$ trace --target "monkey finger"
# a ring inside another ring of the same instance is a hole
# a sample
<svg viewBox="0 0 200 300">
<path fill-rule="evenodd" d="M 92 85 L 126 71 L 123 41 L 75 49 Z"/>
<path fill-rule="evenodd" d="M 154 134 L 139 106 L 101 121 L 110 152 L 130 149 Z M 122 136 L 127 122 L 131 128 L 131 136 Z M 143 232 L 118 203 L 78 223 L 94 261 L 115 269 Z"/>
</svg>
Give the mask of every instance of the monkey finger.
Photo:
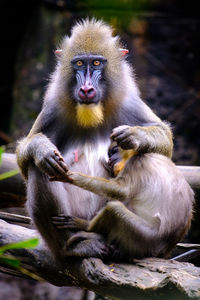
<svg viewBox="0 0 200 300">
<path fill-rule="evenodd" d="M 80 231 L 80 228 L 75 224 L 55 224 L 54 222 L 54 226 L 55 225 L 57 229 L 66 229 L 74 231 Z"/>
<path fill-rule="evenodd" d="M 44 160 L 38 163 L 37 166 L 46 174 L 51 177 L 58 176 L 59 174 L 52 166 L 49 162 L 49 160 L 48 159 L 44 159 Z"/>
<path fill-rule="evenodd" d="M 52 220 L 52 223 L 55 225 L 67 224 L 68 223 L 64 221 L 66 220 Z"/>
<path fill-rule="evenodd" d="M 59 214 L 61 215 L 53 216 L 52 219 L 54 221 L 59 221 L 59 220 L 63 221 L 67 219 L 67 218 L 68 217 L 63 214 Z"/>
<path fill-rule="evenodd" d="M 49 177 L 49 181 L 54 182 L 52 181 L 63 182 L 69 182 L 68 178 L 66 176 L 62 176 L 58 175 L 59 176 L 51 176 Z"/>
<path fill-rule="evenodd" d="M 125 139 L 119 141 L 118 144 L 122 149 L 126 150 L 133 149 L 137 151 L 138 151 L 139 145 L 139 141 L 133 138 L 133 137 L 129 137 Z"/>
<path fill-rule="evenodd" d="M 121 134 L 126 131 L 127 132 L 130 128 L 131 127 L 127 125 L 124 125 L 114 128 L 112 132 L 110 138 L 115 140 L 115 137 Z"/>
<path fill-rule="evenodd" d="M 66 176 L 66 169 L 63 168 L 60 163 L 57 162 L 54 158 L 55 157 L 49 157 L 48 160 L 49 163 L 55 171 L 56 174 L 60 174 L 64 176 Z"/>
<path fill-rule="evenodd" d="M 66 172 L 68 171 L 68 168 L 65 162 L 64 163 L 64 158 L 62 161 L 59 156 L 54 155 L 50 156 L 55 160 L 60 167 Z"/>
<path fill-rule="evenodd" d="M 120 154 L 118 153 L 120 152 L 118 152 L 114 153 L 111 157 L 110 155 L 109 160 L 116 160 L 121 158 Z"/>
<path fill-rule="evenodd" d="M 114 157 L 112 156 L 108 161 L 108 166 L 113 167 L 116 163 L 120 161 L 122 159 L 118 156 Z"/>
<path fill-rule="evenodd" d="M 67 216 L 60 216 L 62 217 L 56 216 L 54 217 L 52 217 L 52 223 L 56 225 L 65 225 L 74 223 L 72 219 L 70 218 L 65 217 Z"/>
<path fill-rule="evenodd" d="M 118 147 L 116 144 L 115 146 L 109 149 L 108 152 L 108 156 L 110 157 L 119 152 Z"/>
<path fill-rule="evenodd" d="M 54 150 L 54 154 L 59 158 L 59 160 L 64 162 L 64 159 L 58 150 Z"/>
<path fill-rule="evenodd" d="M 125 132 L 121 132 L 118 136 L 117 134 L 114 139 L 115 141 L 115 143 L 116 141 L 118 145 L 118 141 L 119 143 L 120 141 L 125 139 L 129 137 L 131 134 L 131 133 L 127 131 L 123 131 Z"/>
</svg>

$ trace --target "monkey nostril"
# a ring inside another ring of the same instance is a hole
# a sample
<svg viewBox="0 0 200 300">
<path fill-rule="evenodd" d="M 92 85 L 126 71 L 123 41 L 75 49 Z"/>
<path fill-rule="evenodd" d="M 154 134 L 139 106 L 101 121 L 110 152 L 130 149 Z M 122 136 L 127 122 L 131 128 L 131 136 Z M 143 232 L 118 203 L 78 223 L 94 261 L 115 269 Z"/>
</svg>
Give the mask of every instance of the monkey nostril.
<svg viewBox="0 0 200 300">
<path fill-rule="evenodd" d="M 90 99 L 90 100 L 94 98 L 96 95 L 96 91 L 93 87 L 83 86 L 79 89 L 79 93 L 78 94 L 81 99 Z"/>
<path fill-rule="evenodd" d="M 84 89 L 80 88 L 78 94 L 81 99 L 85 99 L 86 98 L 86 94 Z"/>
<path fill-rule="evenodd" d="M 87 98 L 89 99 L 93 99 L 96 95 L 96 90 L 94 88 L 90 88 L 87 92 Z"/>
</svg>

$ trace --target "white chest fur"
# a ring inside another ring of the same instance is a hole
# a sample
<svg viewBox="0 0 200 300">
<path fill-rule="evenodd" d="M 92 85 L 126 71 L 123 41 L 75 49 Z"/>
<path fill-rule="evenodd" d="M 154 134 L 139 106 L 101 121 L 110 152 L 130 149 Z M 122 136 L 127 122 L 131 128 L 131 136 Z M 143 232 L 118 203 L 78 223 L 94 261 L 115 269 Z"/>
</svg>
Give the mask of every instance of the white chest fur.
<svg viewBox="0 0 200 300">
<path fill-rule="evenodd" d="M 110 143 L 110 139 L 106 139 L 94 144 L 87 143 L 72 147 L 63 155 L 65 160 L 69 167 L 70 171 L 80 172 L 87 175 L 92 176 L 107 177 L 107 172 L 103 166 L 102 161 L 108 160 L 108 150 Z M 95 194 L 78 187 L 74 186 L 70 184 L 64 184 L 66 192 L 67 192 L 69 199 L 73 199 L 73 203 L 71 203 L 71 210 L 70 214 L 88 219 L 91 219 L 95 214 L 100 209 L 105 205 L 106 199 L 103 199 Z M 76 150 L 78 160 L 76 163 L 74 160 L 75 156 L 74 154 Z"/>
</svg>

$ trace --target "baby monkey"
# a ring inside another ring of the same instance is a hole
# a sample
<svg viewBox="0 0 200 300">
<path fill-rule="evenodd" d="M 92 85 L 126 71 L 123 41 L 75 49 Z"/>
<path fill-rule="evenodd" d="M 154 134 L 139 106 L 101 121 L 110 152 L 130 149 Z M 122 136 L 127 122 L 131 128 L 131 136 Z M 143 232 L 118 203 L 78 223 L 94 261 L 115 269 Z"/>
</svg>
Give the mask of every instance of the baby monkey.
<svg viewBox="0 0 200 300">
<path fill-rule="evenodd" d="M 122 150 L 114 141 L 109 150 L 109 165 L 113 174 L 113 178 L 105 179 L 105 178 L 89 176 L 78 172 L 72 172 L 66 168 L 66 177 L 51 179 L 70 183 L 95 193 L 107 199 L 107 203 L 105 207 L 98 212 L 95 217 L 90 220 L 85 220 L 77 217 L 60 215 L 53 217 L 53 223 L 59 229 L 69 230 L 75 233 L 66 242 L 66 255 L 73 256 L 91 256 L 102 257 L 105 252 L 105 258 L 110 256 L 115 260 L 130 260 L 134 258 L 151 257 L 166 257 L 172 249 L 183 237 L 187 232 L 190 226 L 192 215 L 192 206 L 194 199 L 194 195 L 192 190 L 184 177 L 169 158 L 160 154 L 154 153 L 145 153 L 139 154 L 134 150 Z M 101 245 L 101 255 L 94 254 L 94 249 L 97 242 Z"/>
</svg>

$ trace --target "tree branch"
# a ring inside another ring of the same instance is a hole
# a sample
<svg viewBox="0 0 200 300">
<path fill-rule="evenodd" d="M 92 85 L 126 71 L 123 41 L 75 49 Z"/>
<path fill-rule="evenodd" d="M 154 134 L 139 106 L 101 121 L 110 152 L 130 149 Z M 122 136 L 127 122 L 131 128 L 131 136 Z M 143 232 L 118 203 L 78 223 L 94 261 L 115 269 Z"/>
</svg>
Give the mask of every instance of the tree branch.
<svg viewBox="0 0 200 300">
<path fill-rule="evenodd" d="M 23 267 L 29 270 L 45 280 L 57 286 L 69 286 L 73 285 L 92 290 L 96 293 L 113 299 L 122 300 L 142 299 L 145 300 L 155 297 L 160 297 L 166 295 L 168 299 L 178 296 L 182 299 L 188 299 L 188 297 L 199 297 L 200 291 L 200 269 L 188 263 L 180 263 L 180 262 L 161 259 L 150 259 L 136 260 L 131 264 L 104 264 L 100 259 L 90 258 L 86 259 L 74 258 L 66 258 L 66 261 L 61 263 L 55 261 L 41 239 L 38 247 L 34 249 L 16 249 L 9 252 L 15 257 L 20 258 Z M 15 225 L 8 224 L 8 223 L 0 219 L 0 245 L 3 245 L 29 239 L 34 237 L 38 237 L 38 233 L 34 230 Z M 7 273 L 27 277 L 8 266 L 0 264 L 0 270 Z"/>
</svg>

